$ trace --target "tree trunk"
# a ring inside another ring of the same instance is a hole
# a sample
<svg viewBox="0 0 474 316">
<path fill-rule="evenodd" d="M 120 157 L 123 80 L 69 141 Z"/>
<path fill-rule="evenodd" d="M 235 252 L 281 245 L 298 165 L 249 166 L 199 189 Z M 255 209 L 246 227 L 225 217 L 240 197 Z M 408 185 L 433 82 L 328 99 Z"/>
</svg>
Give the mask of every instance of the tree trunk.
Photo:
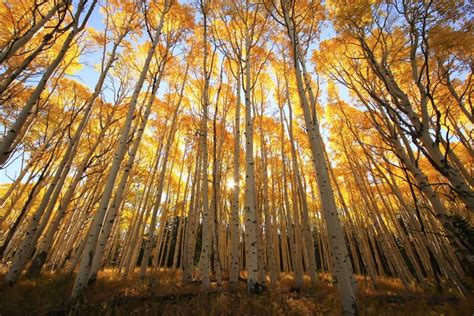
<svg viewBox="0 0 474 316">
<path fill-rule="evenodd" d="M 138 98 L 147 74 L 151 60 L 154 54 L 159 41 L 164 22 L 164 17 L 169 9 L 170 3 L 166 1 L 164 10 L 160 18 L 160 24 L 155 32 L 152 44 L 147 54 L 144 65 L 130 101 L 124 127 L 121 136 L 118 147 L 116 151 L 106 184 L 105 188 L 102 195 L 100 204 L 91 224 L 92 228 L 87 237 L 87 241 L 81 261 L 79 269 L 71 296 L 71 300 L 75 300 L 81 295 L 83 290 L 86 286 L 95 251 L 96 246 L 103 220 L 105 216 L 111 196 L 121 163 L 125 155 L 128 144 L 128 139 Z"/>
</svg>

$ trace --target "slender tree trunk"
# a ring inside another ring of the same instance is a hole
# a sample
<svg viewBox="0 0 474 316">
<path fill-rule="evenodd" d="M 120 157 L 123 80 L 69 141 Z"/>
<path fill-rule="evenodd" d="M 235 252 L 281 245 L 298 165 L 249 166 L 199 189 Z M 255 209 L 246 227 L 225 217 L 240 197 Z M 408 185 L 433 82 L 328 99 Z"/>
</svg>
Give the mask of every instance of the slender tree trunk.
<svg viewBox="0 0 474 316">
<path fill-rule="evenodd" d="M 305 247 L 307 251 L 309 259 L 308 265 L 311 282 L 313 288 L 316 284 L 316 261 L 314 247 L 314 243 L 312 235 L 308 213 L 308 208 L 305 189 L 304 190 L 297 160 L 297 155 L 295 145 L 294 143 L 292 121 L 293 123 L 292 111 L 290 102 L 289 93 L 287 92 L 288 96 L 289 114 L 289 121 L 287 122 L 288 128 L 292 159 L 292 164 L 298 190 L 298 197 L 301 202 L 302 210 L 302 216 L 304 235 Z M 285 85 L 288 85 L 287 81 Z M 287 89 L 288 92 L 288 86 Z"/>
<path fill-rule="evenodd" d="M 106 243 L 109 238 L 111 230 L 116 218 L 119 213 L 126 185 L 135 161 L 135 159 L 151 110 L 151 108 L 154 103 L 156 93 L 161 83 L 165 68 L 166 62 L 166 57 L 167 53 L 165 53 L 161 62 L 159 69 L 158 78 L 153 83 L 153 87 L 148 100 L 142 119 L 131 148 L 129 151 L 129 158 L 125 165 L 121 180 L 120 181 L 116 190 L 115 196 L 111 205 L 108 209 L 101 231 L 90 270 L 88 284 L 94 284 L 104 256 L 105 252 L 104 253 Z M 177 112 L 179 108 L 179 105 L 175 111 Z"/>
<path fill-rule="evenodd" d="M 146 269 L 148 265 L 148 259 L 151 253 L 154 244 L 156 225 L 158 211 L 160 208 L 167 166 L 174 140 L 176 129 L 177 119 L 179 108 L 179 104 L 174 111 L 169 134 L 168 135 L 166 145 L 164 151 L 164 155 L 162 164 L 162 168 L 159 179 L 158 187 L 156 195 L 156 200 L 153 209 L 151 221 L 147 234 L 147 238 L 145 242 L 145 246 L 140 269 L 140 278 L 144 278 L 146 274 Z"/>
<path fill-rule="evenodd" d="M 257 222 L 255 196 L 255 178 L 254 169 L 253 146 L 253 121 L 251 112 L 252 108 L 251 101 L 251 79 L 250 58 L 249 54 L 250 50 L 250 39 L 247 33 L 246 40 L 246 53 L 247 53 L 244 71 L 245 85 L 244 84 L 245 100 L 245 157 L 246 167 L 244 212 L 245 216 L 245 238 L 247 277 L 247 291 L 253 294 L 258 286 L 258 260 L 257 237 Z"/>
<path fill-rule="evenodd" d="M 211 233 L 212 223 L 212 216 L 209 209 L 208 184 L 208 131 L 209 89 L 211 72 L 208 65 L 208 25 L 207 16 L 209 3 L 201 1 L 201 9 L 203 16 L 203 40 L 204 46 L 203 67 L 204 83 L 201 99 L 202 97 L 201 105 L 203 109 L 200 129 L 200 149 L 202 156 L 202 163 L 201 167 L 202 177 L 201 194 L 202 202 L 202 244 L 200 262 L 202 277 L 202 286 L 203 290 L 209 290 L 210 286 L 210 262 L 212 251 L 212 237 Z"/>
<path fill-rule="evenodd" d="M 64 7 L 69 6 L 70 1 L 59 1 L 50 8 L 46 14 L 42 16 L 40 20 L 37 22 L 29 29 L 19 38 L 14 41 L 8 46 L 3 48 L 0 52 L 0 64 L 9 58 L 13 56 L 16 52 L 27 44 L 33 37 L 37 32 L 41 30 L 48 21 L 50 21 L 55 14 Z"/>
<path fill-rule="evenodd" d="M 194 267 L 195 245 L 197 229 L 197 223 L 199 211 L 199 196 L 201 181 L 201 153 L 200 146 L 198 146 L 198 151 L 195 163 L 195 168 L 192 187 L 187 220 L 186 227 L 184 247 L 182 279 L 183 283 L 190 283 L 192 280 L 192 272 Z"/>
<path fill-rule="evenodd" d="M 316 172 L 316 176 L 324 215 L 329 235 L 329 245 L 331 249 L 332 262 L 336 281 L 342 303 L 343 314 L 352 315 L 358 313 L 358 308 L 351 278 L 352 276 L 352 271 L 348 269 L 350 259 L 348 253 L 340 221 L 328 172 L 328 163 L 324 156 L 324 144 L 319 129 L 319 124 L 316 117 L 316 113 L 311 113 L 310 106 L 306 93 L 306 88 L 303 82 L 300 66 L 299 50 L 294 23 L 290 18 L 287 6 L 284 6 L 284 16 L 293 53 L 294 68 L 298 91 L 303 111 L 307 132 L 312 154 L 312 161 Z M 316 103 L 314 99 L 312 103 Z"/>
<path fill-rule="evenodd" d="M 230 267 L 229 280 L 231 288 L 235 289 L 238 283 L 239 271 L 239 257 L 240 253 L 239 244 L 239 229 L 240 225 L 239 210 L 240 180 L 240 123 L 241 91 L 241 75 L 239 71 L 237 74 L 237 91 L 235 112 L 234 131 L 233 175 L 232 201 L 232 205 L 230 223 L 230 237 L 231 241 L 230 252 Z"/>
<path fill-rule="evenodd" d="M 144 65 L 130 101 L 126 118 L 117 150 L 116 151 L 106 184 L 105 188 L 102 195 L 100 204 L 91 224 L 92 228 L 87 237 L 87 241 L 81 261 L 78 274 L 76 278 L 71 296 L 71 300 L 77 299 L 86 286 L 95 251 L 96 246 L 103 220 L 105 216 L 111 196 L 121 163 L 125 155 L 128 143 L 128 139 L 138 98 L 147 74 L 150 64 L 152 58 L 155 53 L 164 23 L 164 18 L 169 8 L 170 4 L 168 0 L 165 3 L 165 8 L 160 18 L 160 24 L 155 32 L 152 44 L 147 54 Z"/>
<path fill-rule="evenodd" d="M 12 147 L 31 113 L 34 106 L 38 101 L 49 79 L 61 62 L 69 49 L 73 40 L 79 32 L 81 32 L 85 26 L 96 4 L 97 0 L 92 1 L 88 11 L 81 24 L 79 20 L 82 12 L 84 10 L 86 2 L 85 0 L 81 0 L 77 6 L 77 10 L 74 16 L 74 24 L 70 32 L 64 42 L 58 54 L 48 67 L 35 88 L 35 89 L 16 119 L 13 125 L 9 127 L 7 133 L 0 142 L 0 166 L 4 165 L 15 148 Z"/>
</svg>

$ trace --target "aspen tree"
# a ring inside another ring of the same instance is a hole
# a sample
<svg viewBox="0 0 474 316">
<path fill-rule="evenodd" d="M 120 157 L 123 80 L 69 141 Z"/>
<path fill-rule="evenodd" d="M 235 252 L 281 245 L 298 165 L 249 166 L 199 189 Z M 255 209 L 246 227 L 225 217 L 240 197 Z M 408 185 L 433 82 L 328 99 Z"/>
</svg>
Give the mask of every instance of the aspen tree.
<svg viewBox="0 0 474 316">
<path fill-rule="evenodd" d="M 68 0 L 55 2 L 49 9 L 38 21 L 35 19 L 32 26 L 23 34 L 16 37 L 10 40 L 8 44 L 1 48 L 0 55 L 0 63 L 4 63 L 7 59 L 13 56 L 19 50 L 27 44 L 45 25 L 45 24 L 49 22 L 58 11 L 62 10 L 70 5 L 72 3 Z M 35 3 L 34 5 L 36 10 L 40 9 L 38 4 Z"/>
<path fill-rule="evenodd" d="M 208 183 L 208 133 L 209 97 L 209 89 L 211 73 L 211 68 L 208 63 L 209 54 L 208 43 L 208 16 L 210 3 L 206 0 L 200 0 L 199 5 L 203 21 L 203 70 L 203 86 L 201 96 L 202 118 L 201 118 L 199 135 L 200 137 L 200 149 L 202 156 L 201 175 L 202 222 L 202 246 L 201 251 L 202 285 L 203 290 L 209 290 L 210 286 L 210 271 L 212 247 L 212 239 L 211 232 L 212 222 L 211 224 L 212 217 L 209 210 Z"/>
<path fill-rule="evenodd" d="M 76 189 L 86 170 L 91 158 L 100 142 L 102 141 L 109 126 L 113 118 L 113 114 L 108 117 L 106 124 L 99 134 L 95 142 L 87 154 L 83 159 L 78 168 L 78 172 L 74 176 L 74 178 L 69 185 L 62 199 L 60 200 L 58 208 L 52 222 L 50 223 L 43 239 L 39 245 L 38 249 L 32 260 L 32 262 L 28 270 L 28 275 L 31 277 L 39 274 L 46 260 L 48 253 L 51 248 L 60 223 L 65 215 L 67 211 Z"/>
<path fill-rule="evenodd" d="M 44 194 L 40 203 L 26 229 L 25 235 L 14 257 L 11 265 L 5 276 L 6 283 L 14 284 L 21 273 L 33 251 L 35 244 L 43 230 L 48 220 L 57 198 L 68 173 L 78 144 L 79 138 L 88 119 L 90 109 L 85 114 L 67 147 L 67 148 L 56 170 L 53 178 L 50 182 L 47 190 Z M 48 208 L 49 203 L 51 206 Z"/>
<path fill-rule="evenodd" d="M 185 235 L 183 258 L 182 280 L 185 284 L 191 282 L 194 264 L 195 246 L 199 208 L 199 196 L 201 181 L 201 155 L 200 146 L 198 146 L 197 156 L 195 160 L 194 174 L 189 205 L 188 208 L 188 214 L 186 226 Z"/>
<path fill-rule="evenodd" d="M 292 161 L 293 173 L 294 171 L 297 186 L 299 199 L 301 202 L 303 220 L 304 238 L 306 251 L 308 252 L 309 258 L 309 272 L 312 284 L 312 286 L 316 286 L 316 262 L 314 248 L 314 244 L 308 213 L 308 208 L 306 196 L 306 193 L 303 187 L 298 163 L 297 162 L 297 156 L 293 134 L 293 117 L 288 85 L 288 80 L 285 80 L 289 117 L 287 122 L 285 115 L 284 117 L 288 130 Z"/>
<path fill-rule="evenodd" d="M 45 5 L 45 2 L 41 2 L 33 1 L 33 7 L 26 12 L 22 12 L 26 7 L 13 5 L 9 10 L 14 13 L 5 21 L 5 28 L 8 32 L 10 22 L 14 24 L 19 21 L 7 21 L 10 19 L 14 19 L 23 14 L 23 19 L 31 19 L 32 23 L 17 28 L 14 26 L 15 31 L 5 44 L 0 51 L 0 63 L 3 64 L 5 70 L 0 77 L 0 96 L 9 98 L 7 91 L 10 86 L 15 90 L 15 85 L 21 84 L 25 82 L 25 77 L 29 77 L 24 70 L 35 69 L 42 63 L 37 58 L 42 52 L 46 51 L 54 45 L 61 35 L 67 32 L 73 26 L 72 22 L 64 26 L 63 23 L 70 12 L 68 11 L 71 1 L 59 1 L 54 4 L 45 15 L 41 15 L 41 5 Z M 26 32 L 22 34 L 22 28 L 29 28 Z M 40 36 L 41 38 L 40 43 L 37 42 Z M 46 7 L 50 3 L 46 3 Z"/>
<path fill-rule="evenodd" d="M 236 287 L 238 281 L 239 271 L 239 256 L 240 252 L 239 247 L 240 243 L 239 238 L 240 219 L 239 215 L 240 211 L 239 203 L 240 189 L 240 144 L 241 132 L 240 128 L 241 86 L 241 76 L 239 71 L 236 76 L 236 97 L 235 116 L 233 130 L 234 128 L 233 159 L 233 175 L 232 202 L 232 206 L 230 224 L 230 237 L 231 241 L 230 252 L 230 264 L 229 281 L 232 288 Z"/>
<path fill-rule="evenodd" d="M 269 268 L 271 285 L 275 286 L 278 278 L 275 263 L 276 265 L 274 250 L 274 237 L 273 233 L 274 225 L 272 225 L 270 215 L 270 211 L 268 171 L 267 150 L 265 145 L 264 132 L 263 111 L 264 113 L 264 95 L 263 88 L 261 83 L 260 91 L 261 95 L 261 107 L 259 115 L 260 122 L 259 131 L 260 135 L 261 151 L 263 170 L 263 204 L 265 220 L 265 247 L 268 251 L 268 255 L 267 259 Z"/>
<path fill-rule="evenodd" d="M 97 275 L 104 253 L 105 244 L 109 237 L 113 225 L 120 208 L 120 206 L 129 175 L 134 164 L 136 155 L 151 111 L 151 107 L 154 102 L 156 92 L 158 89 L 162 80 L 167 60 L 167 51 L 162 58 L 158 68 L 158 72 L 153 81 L 152 87 L 140 125 L 135 136 L 130 150 L 129 151 L 129 157 L 127 161 L 120 181 L 111 205 L 107 210 L 107 214 L 104 220 L 93 260 L 91 266 L 88 284 L 93 284 L 97 277 Z M 169 50 L 168 46 L 165 50 Z"/>
<path fill-rule="evenodd" d="M 172 149 L 176 131 L 176 126 L 178 119 L 178 115 L 183 94 L 182 94 L 184 86 L 186 80 L 184 79 L 178 103 L 173 113 L 170 129 L 166 142 L 162 163 L 160 175 L 158 181 L 158 186 L 156 194 L 156 199 L 152 208 L 151 222 L 147 234 L 147 238 L 145 242 L 145 247 L 140 269 L 140 278 L 144 278 L 146 274 L 146 269 L 148 265 L 148 259 L 152 251 L 154 244 L 154 238 L 156 227 L 156 223 L 158 211 L 160 208 L 163 191 L 166 172 L 167 167 L 170 153 Z"/>
<path fill-rule="evenodd" d="M 95 87 L 94 92 L 87 101 L 86 107 L 81 121 L 77 128 L 75 133 L 68 146 L 68 151 L 64 154 L 72 158 L 73 158 L 79 146 L 78 142 L 86 125 L 89 120 L 93 106 L 101 90 L 107 75 L 115 60 L 117 49 L 129 30 L 127 27 L 114 41 L 110 55 L 107 61 L 108 62 L 102 61 L 103 67 L 97 83 Z M 53 237 L 54 231 L 56 230 L 62 215 L 65 211 L 63 207 L 63 212 L 58 212 L 54 221 L 55 225 L 50 225 L 49 231 L 47 235 L 48 237 L 43 240 L 42 250 L 43 254 L 39 254 L 36 261 L 33 261 L 30 271 L 40 270 L 42 265 L 41 260 L 44 264 L 44 260 Z M 48 200 L 49 206 L 43 220 L 45 223 L 49 218 L 46 214 L 51 213 L 65 181 L 71 167 L 72 159 L 70 159 L 61 175 L 61 179 L 59 179 L 53 194 Z M 96 143 L 96 147 L 106 130 L 107 129 L 103 129 Z M 74 190 L 74 186 L 69 189 L 69 199 L 71 198 Z M 84 168 L 86 163 L 88 163 L 88 159 L 85 159 L 82 164 L 82 169 Z M 76 185 L 82 175 L 76 175 L 77 178 Z M 40 234 L 43 229 L 39 229 L 36 234 Z M 66 200 L 67 201 L 62 201 L 63 205 L 70 202 Z M 134 19 L 133 15 L 128 22 L 129 23 Z M 89 157 L 93 154 L 94 150 L 91 150 Z"/>
<path fill-rule="evenodd" d="M 115 153 L 114 159 L 112 164 L 104 191 L 102 194 L 100 205 L 91 225 L 91 230 L 87 237 L 87 242 L 83 252 L 78 274 L 76 278 L 73 290 L 71 296 L 72 300 L 77 299 L 82 292 L 86 285 L 93 259 L 95 249 L 102 223 L 105 216 L 120 165 L 124 157 L 127 146 L 127 142 L 139 94 L 141 90 L 150 66 L 151 60 L 154 54 L 159 41 L 163 26 L 165 17 L 169 10 L 173 0 L 165 0 L 158 25 L 153 36 L 153 42 L 148 52 L 139 78 L 130 101 L 125 123 L 121 136 L 120 141 Z"/>
<path fill-rule="evenodd" d="M 38 101 L 49 79 L 64 58 L 73 40 L 85 27 L 89 18 L 93 11 L 97 0 L 93 0 L 86 11 L 86 0 L 81 0 L 78 4 L 74 15 L 72 28 L 58 53 L 41 78 L 38 85 L 35 87 L 34 91 L 18 115 L 14 123 L 8 129 L 8 133 L 0 140 L 0 165 L 4 165 L 12 153 L 16 149 L 12 147 L 21 132 L 27 120 L 31 113 L 33 108 Z M 85 10 L 85 15 L 82 21 L 80 19 Z"/>
<path fill-rule="evenodd" d="M 342 310 L 344 314 L 358 314 L 358 309 L 355 294 L 353 289 L 352 272 L 349 268 L 350 261 L 336 205 L 327 167 L 328 163 L 325 158 L 323 149 L 324 145 L 315 111 L 311 112 L 311 107 L 315 105 L 316 101 L 312 95 L 310 85 L 305 84 L 301 68 L 304 63 L 299 45 L 297 25 L 295 22 L 295 4 L 291 1 L 287 2 L 282 2 L 280 7 L 273 2 L 272 5 L 279 17 L 274 17 L 278 20 L 285 26 L 292 50 L 293 66 L 295 74 L 299 97 L 301 102 L 307 132 L 312 154 L 312 159 L 316 174 L 323 212 L 329 235 L 329 243 L 331 251 L 334 274 L 342 303 Z M 311 8 L 311 4 L 306 9 L 313 10 L 318 8 Z M 306 91 L 307 89 L 309 93 L 309 99 Z"/>
</svg>

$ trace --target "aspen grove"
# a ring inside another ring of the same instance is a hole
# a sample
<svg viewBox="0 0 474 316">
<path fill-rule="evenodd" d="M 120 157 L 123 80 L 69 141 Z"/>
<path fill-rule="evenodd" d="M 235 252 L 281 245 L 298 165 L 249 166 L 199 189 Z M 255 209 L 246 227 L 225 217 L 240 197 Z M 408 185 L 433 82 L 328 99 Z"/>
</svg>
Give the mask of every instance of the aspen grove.
<svg viewBox="0 0 474 316">
<path fill-rule="evenodd" d="M 335 291 L 335 307 L 329 312 L 346 315 L 370 314 L 363 300 L 369 288 L 378 293 L 387 279 L 398 282 L 401 292 L 451 294 L 459 301 L 472 299 L 474 267 L 474 155 L 473 126 L 474 8 L 470 1 L 294 0 L 5 0 L 0 3 L 0 287 L 3 296 L 26 280 L 67 276 L 66 306 L 79 306 L 101 280 L 132 280 L 150 286 L 165 271 L 178 288 L 193 286 L 202 294 L 218 291 L 254 297 L 285 290 L 301 295 L 312 292 L 315 305 L 321 281 Z"/>
</svg>

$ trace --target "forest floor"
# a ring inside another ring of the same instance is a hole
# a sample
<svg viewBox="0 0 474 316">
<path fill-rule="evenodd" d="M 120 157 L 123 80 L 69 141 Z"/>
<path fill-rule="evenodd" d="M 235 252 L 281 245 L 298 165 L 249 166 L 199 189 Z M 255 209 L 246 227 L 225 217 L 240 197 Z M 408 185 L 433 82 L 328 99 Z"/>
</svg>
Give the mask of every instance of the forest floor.
<svg viewBox="0 0 474 316">
<path fill-rule="evenodd" d="M 241 282 L 239 289 L 231 293 L 226 282 L 219 288 L 214 282 L 210 291 L 203 293 L 198 282 L 187 285 L 181 285 L 179 273 L 167 270 L 150 273 L 145 281 L 140 281 L 135 273 L 127 278 L 120 278 L 110 271 L 102 272 L 95 286 L 88 290 L 81 302 L 73 306 L 66 305 L 74 280 L 74 275 L 58 274 L 44 274 L 33 280 L 22 279 L 12 287 L 3 285 L 3 274 L 0 275 L 0 315 L 82 315 L 86 314 L 101 315 L 146 315 L 150 314 L 171 315 L 339 315 L 340 308 L 335 285 L 330 282 L 326 275 L 320 275 L 318 284 L 314 290 L 309 287 L 309 278 L 305 276 L 305 286 L 297 293 L 292 290 L 293 279 L 290 275 L 282 274 L 278 287 L 264 291 L 261 295 L 248 296 L 245 291 L 245 283 Z M 443 293 L 439 293 L 435 289 L 422 291 L 413 286 L 406 290 L 398 279 L 378 278 L 376 290 L 364 277 L 358 277 L 359 291 L 358 298 L 362 315 L 474 315 L 474 294 L 467 298 L 460 298 L 454 289 L 448 289 Z"/>
</svg>

